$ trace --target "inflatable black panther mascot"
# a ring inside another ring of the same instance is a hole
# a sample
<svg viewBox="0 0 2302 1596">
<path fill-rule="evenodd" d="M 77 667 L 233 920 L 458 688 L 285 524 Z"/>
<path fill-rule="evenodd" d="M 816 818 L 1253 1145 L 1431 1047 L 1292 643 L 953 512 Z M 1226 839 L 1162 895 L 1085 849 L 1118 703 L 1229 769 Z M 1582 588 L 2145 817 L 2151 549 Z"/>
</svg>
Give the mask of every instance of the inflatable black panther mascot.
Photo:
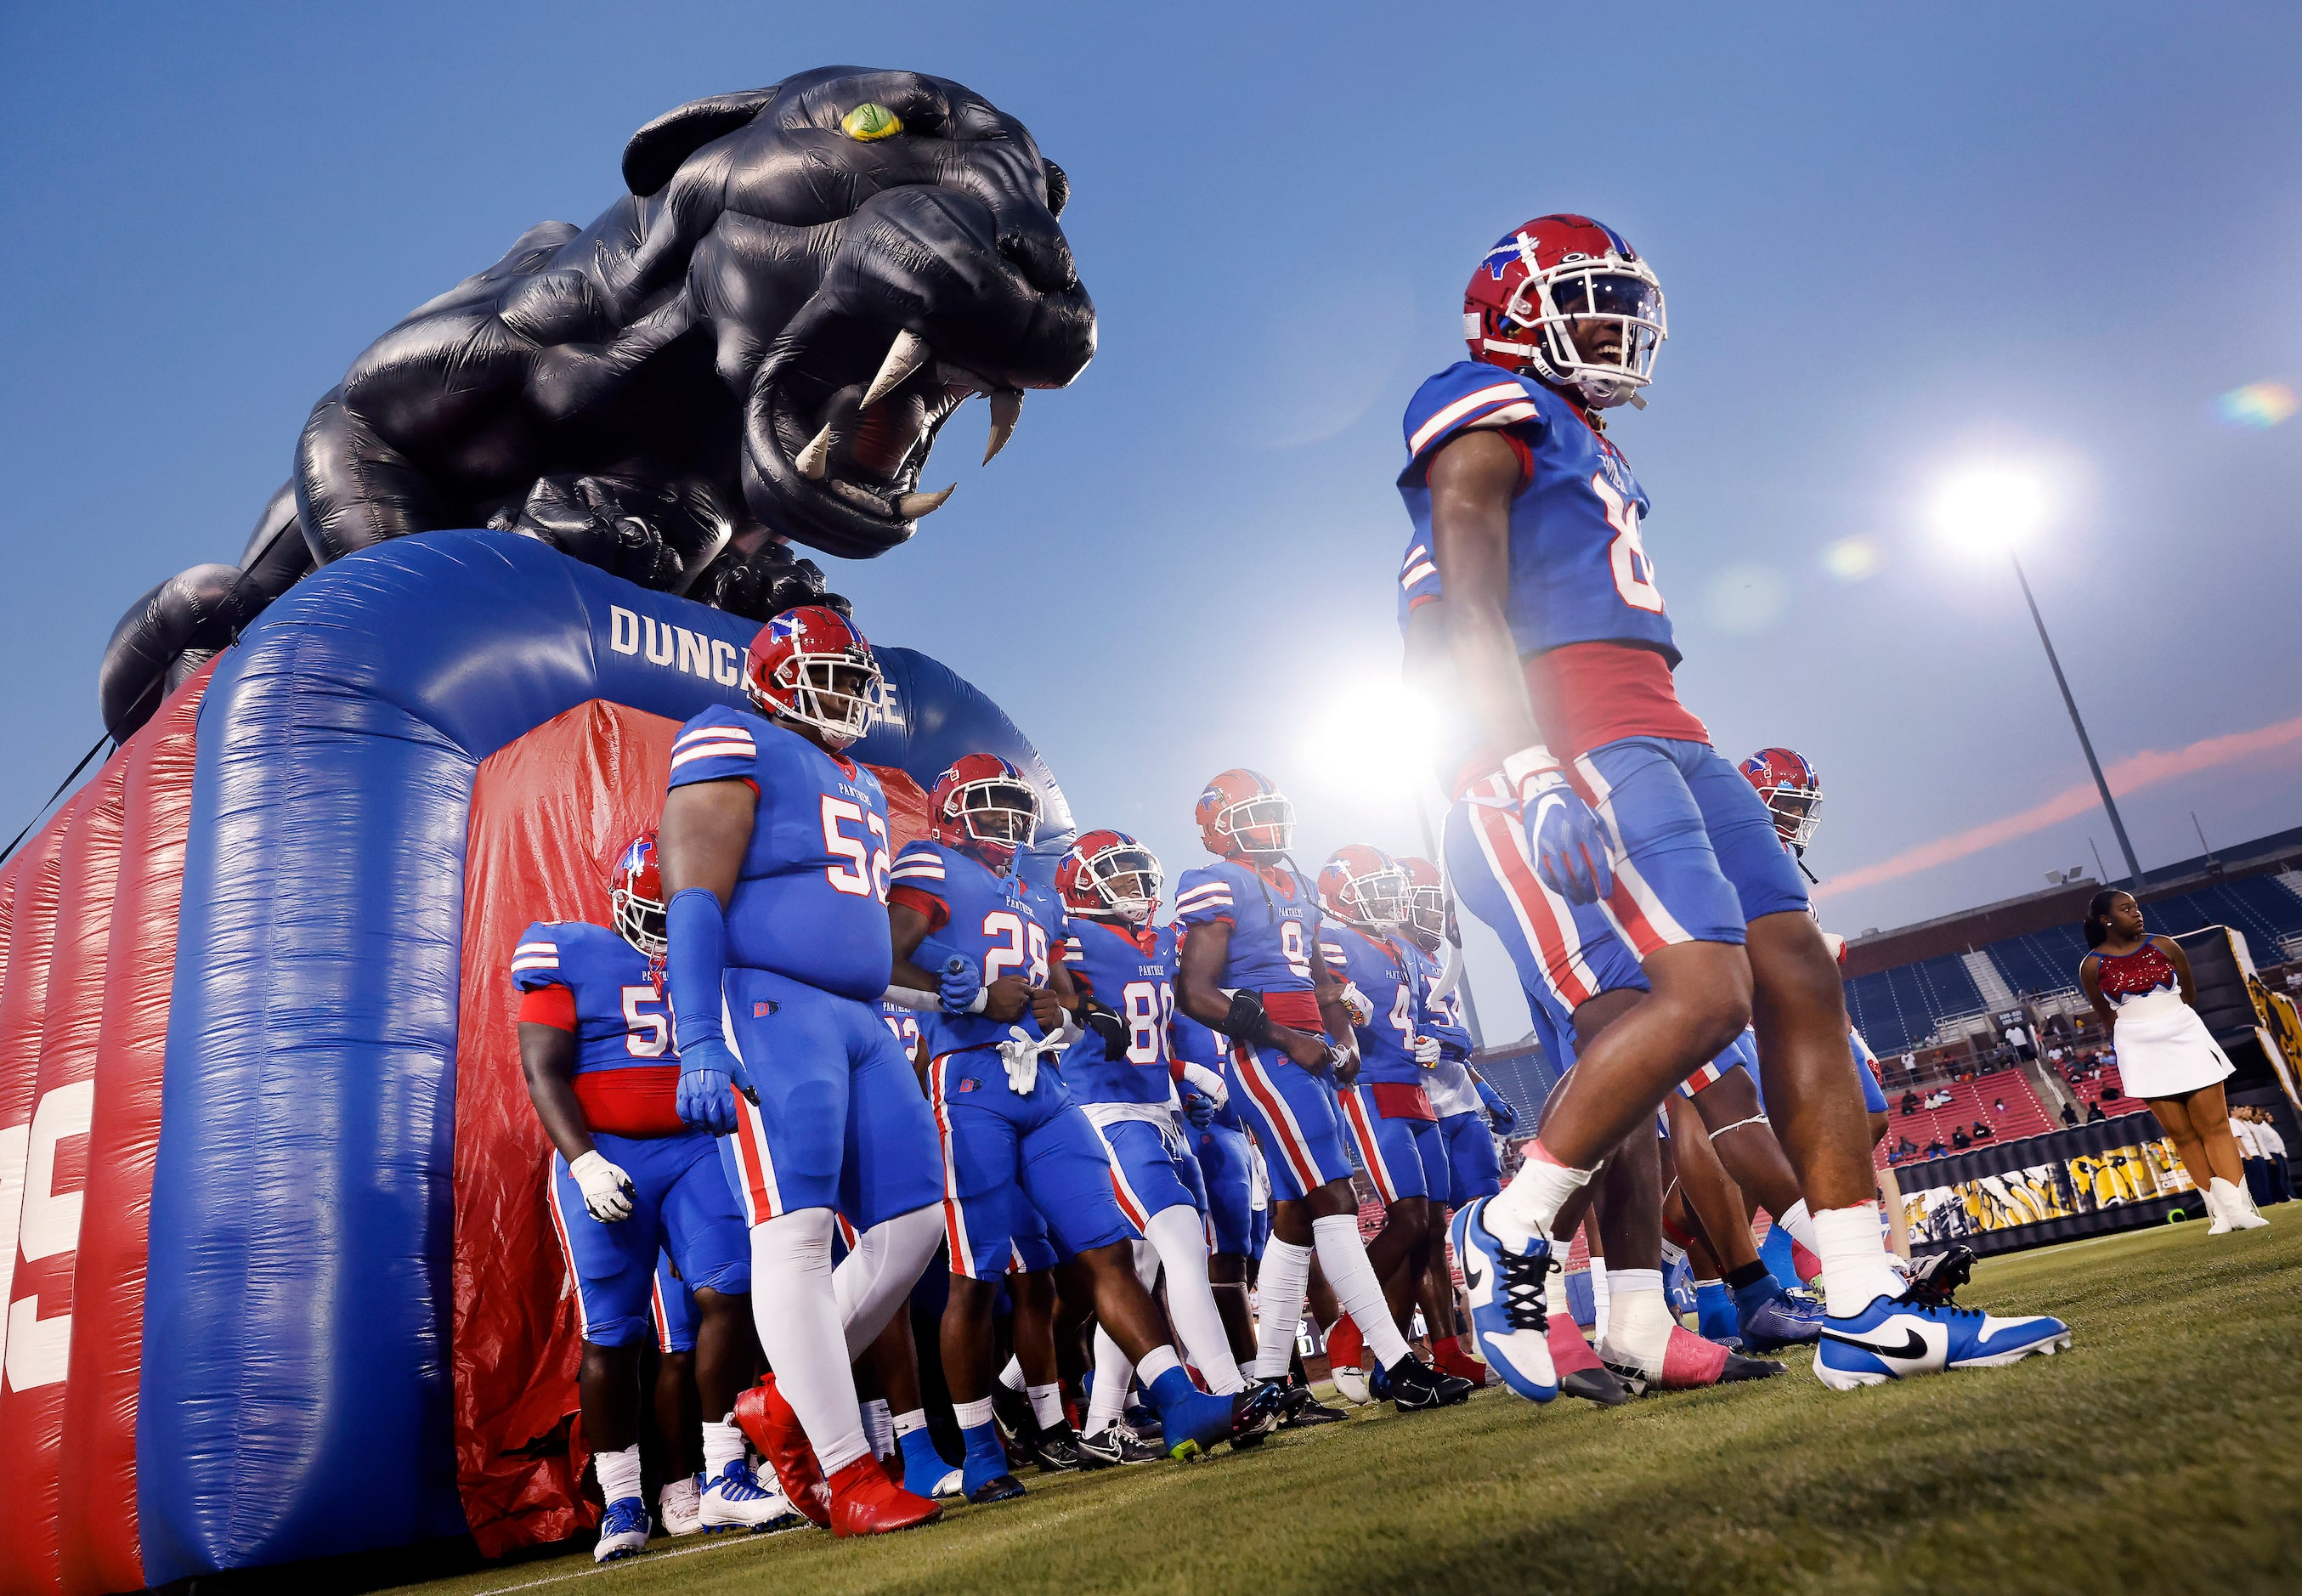
<svg viewBox="0 0 2302 1596">
<path fill-rule="evenodd" d="M 424 530 L 484 525 L 524 533 L 636 582 L 759 618 L 825 595 L 823 574 L 786 542 L 850 558 L 874 557 L 905 541 L 951 491 L 921 491 L 920 474 L 939 428 L 969 396 L 988 396 L 993 454 L 1015 427 L 1024 389 L 1065 386 L 1095 350 L 1095 316 L 1059 223 L 1068 182 L 1021 123 L 959 83 L 914 73 L 832 66 L 676 109 L 634 134 L 621 161 L 627 192 L 587 228 L 540 223 L 497 264 L 417 309 L 368 348 L 313 411 L 298 445 L 293 478 L 266 505 L 238 566 L 197 566 L 146 593 L 116 627 L 100 669 L 99 697 L 106 729 L 123 739 L 181 683 L 306 572 L 382 540 Z"/>
</svg>

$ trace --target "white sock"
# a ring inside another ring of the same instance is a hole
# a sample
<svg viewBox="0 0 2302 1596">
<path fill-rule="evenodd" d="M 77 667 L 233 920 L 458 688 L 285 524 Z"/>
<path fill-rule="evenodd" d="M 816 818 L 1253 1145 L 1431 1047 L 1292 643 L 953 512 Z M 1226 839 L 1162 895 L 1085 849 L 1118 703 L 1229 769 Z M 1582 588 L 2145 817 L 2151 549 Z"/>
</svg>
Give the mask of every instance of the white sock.
<svg viewBox="0 0 2302 1596">
<path fill-rule="evenodd" d="M 634 1444 L 619 1451 L 601 1451 L 594 1454 L 593 1461 L 603 1500 L 610 1505 L 622 1499 L 642 1497 L 642 1466 L 639 1445 Z"/>
<path fill-rule="evenodd" d="M 832 1284 L 851 1363 L 875 1341 L 898 1305 L 907 1298 L 940 1244 L 944 1228 L 939 1203 L 909 1212 L 860 1234 L 855 1246 L 833 1274 Z"/>
<path fill-rule="evenodd" d="M 1061 1382 L 1053 1382 L 1028 1387 L 1027 1396 L 1035 1419 L 1044 1431 L 1066 1423 L 1063 1404 Z"/>
<path fill-rule="evenodd" d="M 1168 1370 L 1180 1368 L 1180 1358 L 1172 1347 L 1163 1344 L 1147 1352 L 1137 1366 L 1137 1373 L 1147 1390 Z"/>
<path fill-rule="evenodd" d="M 958 1425 L 962 1431 L 975 1429 L 993 1422 L 994 1410 L 992 1399 L 987 1397 L 979 1400 L 970 1402 L 954 1402 L 954 1417 Z"/>
<path fill-rule="evenodd" d="M 731 1419 L 718 1422 L 705 1420 L 701 1427 L 707 1480 L 718 1478 L 729 1463 L 744 1458 L 746 1455 L 746 1441 L 739 1427 Z"/>
<path fill-rule="evenodd" d="M 1147 1228 L 1151 1245 L 1167 1272 L 1167 1308 L 1186 1351 L 1214 1394 L 1232 1394 L 1245 1388 L 1208 1279 L 1207 1255 L 1203 1228 L 1197 1210 L 1179 1203 L 1153 1216 Z"/>
<path fill-rule="evenodd" d="M 1600 1340 L 1609 1361 L 1629 1364 L 1653 1376 L 1660 1374 L 1674 1320 L 1660 1288 L 1659 1272 L 1638 1270 L 1617 1271 L 1611 1281 L 1609 1325 Z M 1635 1287 L 1629 1282 L 1634 1277 L 1644 1282 Z"/>
<path fill-rule="evenodd" d="M 1816 1238 L 1816 1229 L 1806 1201 L 1802 1198 L 1788 1208 L 1777 1220 L 1798 1243 L 1819 1255 L 1820 1250 Z M 1883 1213 L 1874 1203 L 1873 1210 L 1879 1213 L 1883 1223 Z"/>
<path fill-rule="evenodd" d="M 752 1228 L 752 1306 L 760 1342 L 777 1374 L 777 1388 L 796 1414 L 826 1478 L 869 1454 L 850 1365 L 847 1340 L 835 1294 L 829 1253 L 834 1215 L 828 1208 L 811 1208 L 777 1216 Z"/>
<path fill-rule="evenodd" d="M 873 1399 L 862 1404 L 862 1418 L 866 1435 L 873 1455 L 882 1459 L 888 1457 L 895 1450 L 893 1421 L 889 1405 L 885 1399 Z"/>
<path fill-rule="evenodd" d="M 1098 1325 L 1094 1337 L 1096 1361 L 1086 1431 L 1088 1435 L 1096 1435 L 1122 1416 L 1134 1367 L 1114 1340 Z"/>
<path fill-rule="evenodd" d="M 997 1376 L 999 1382 L 1020 1394 L 1027 1390 L 1027 1380 L 1021 1365 L 1019 1357 L 1012 1356 L 1005 1365 L 1000 1371 Z"/>
<path fill-rule="evenodd" d="M 1901 1278 L 1888 1266 L 1875 1202 L 1813 1214 L 1814 1250 L 1821 1261 L 1821 1279 L 1828 1315 L 1845 1318 L 1860 1314 L 1879 1297 L 1898 1295 L 1904 1288 Z"/>
<path fill-rule="evenodd" d="M 912 1432 L 928 1427 L 927 1416 L 922 1407 L 893 1416 L 894 1433 L 897 1439 Z"/>
<path fill-rule="evenodd" d="M 1320 1265 L 1342 1310 L 1357 1323 L 1365 1345 L 1375 1352 L 1380 1366 L 1388 1369 L 1410 1353 L 1407 1341 L 1399 1332 L 1359 1235 L 1356 1214 L 1318 1217 L 1313 1223 L 1314 1242 Z"/>
<path fill-rule="evenodd" d="M 1604 1257 L 1594 1255 L 1590 1259 L 1589 1276 L 1592 1292 L 1594 1308 L 1593 1338 L 1603 1340 L 1607 1334 L 1609 1322 L 1610 1283 Z"/>
<path fill-rule="evenodd" d="M 1596 1170 L 1572 1168 L 1557 1163 L 1540 1152 L 1539 1139 L 1515 1178 L 1499 1195 L 1485 1205 L 1482 1216 L 1488 1230 L 1507 1245 L 1517 1250 L 1534 1239 L 1555 1239 L 1553 1229 L 1558 1213 L 1572 1195 L 1588 1181 Z"/>
<path fill-rule="evenodd" d="M 1252 1373 L 1261 1379 L 1282 1380 L 1288 1375 L 1296 1347 L 1307 1288 L 1313 1248 L 1283 1241 L 1274 1235 L 1267 1242 L 1258 1276 L 1259 1318 L 1258 1348 Z"/>
</svg>

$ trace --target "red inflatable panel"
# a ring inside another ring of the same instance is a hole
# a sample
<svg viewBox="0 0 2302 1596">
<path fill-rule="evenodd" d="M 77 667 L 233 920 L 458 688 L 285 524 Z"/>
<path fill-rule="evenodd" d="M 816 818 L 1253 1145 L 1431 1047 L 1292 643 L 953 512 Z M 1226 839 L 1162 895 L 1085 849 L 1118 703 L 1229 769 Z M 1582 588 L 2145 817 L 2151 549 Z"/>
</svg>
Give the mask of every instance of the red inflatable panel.
<svg viewBox="0 0 2302 1596">
<path fill-rule="evenodd" d="M 520 933 L 533 920 L 581 920 L 609 924 L 609 871 L 626 843 L 659 819 L 676 721 L 595 700 L 567 711 L 493 753 L 481 764 L 473 791 L 467 844 L 457 1066 L 453 1348 L 459 1491 L 477 1546 L 485 1556 L 566 1538 L 592 1520 L 576 1489 L 587 1455 L 576 1425 L 579 1348 L 574 1306 L 544 1204 L 550 1147 L 527 1098 L 517 1044 L 517 994 L 507 971 Z"/>
<path fill-rule="evenodd" d="M 63 831 L 57 903 L 11 1298 L 4 1379 L 0 1379 L 0 1496 L 21 1515 L 0 1541 L 0 1591 L 55 1592 L 62 1583 L 55 1511 L 63 1401 L 72 1328 L 72 1289 L 81 1216 L 88 1194 L 88 1146 L 92 1120 L 95 1054 L 103 1011 L 112 904 L 118 865 L 127 765 L 115 756 L 77 794 L 57 823 Z"/>
<path fill-rule="evenodd" d="M 489 1556 L 567 1537 L 593 1520 L 577 1489 L 588 1455 L 576 1418 L 580 1350 L 573 1301 L 545 1207 L 544 1182 L 550 1149 L 527 1099 L 517 1045 L 517 995 L 507 971 L 519 936 L 534 920 L 609 921 L 609 872 L 631 836 L 659 821 L 676 721 L 596 699 L 556 718 L 483 760 L 474 787 L 467 844 L 457 1071 L 455 1172 L 455 1361 L 458 1462 L 463 1505 L 480 1550 Z M 925 832 L 927 794 L 901 770 L 873 767 L 888 795 L 893 849 Z"/>
<path fill-rule="evenodd" d="M 138 1532 L 136 1430 L 152 1172 L 160 1128 L 162 1076 L 194 764 L 194 720 L 210 674 L 204 669 L 177 693 L 125 747 L 126 786 L 101 1025 L 95 1059 L 95 1095 L 88 1159 L 92 1199 L 83 1211 L 73 1288 L 73 1331 L 63 1406 L 57 1527 L 63 1590 L 76 1596 L 141 1589 L 146 1584 Z"/>
<path fill-rule="evenodd" d="M 15 892 L 4 986 L 0 987 L 0 1301 L 13 1305 L 29 1129 L 44 1025 L 50 956 L 55 927 L 58 878 L 68 809 L 27 844 L 14 862 Z M 4 1383 L 8 1319 L 0 1315 L 0 1382 Z"/>
</svg>

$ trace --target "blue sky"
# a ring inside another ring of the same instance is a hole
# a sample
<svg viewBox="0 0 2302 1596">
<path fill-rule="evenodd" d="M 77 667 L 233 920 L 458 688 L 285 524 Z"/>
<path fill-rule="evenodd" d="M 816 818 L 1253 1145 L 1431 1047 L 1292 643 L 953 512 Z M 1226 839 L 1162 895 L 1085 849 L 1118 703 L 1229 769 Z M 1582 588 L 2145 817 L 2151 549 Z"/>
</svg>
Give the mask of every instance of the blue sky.
<svg viewBox="0 0 2302 1596">
<path fill-rule="evenodd" d="M 1399 408 L 1421 377 L 1458 357 L 1460 286 L 1493 238 L 1532 214 L 1576 208 L 1607 219 L 1656 265 L 1670 309 L 1651 407 L 1615 430 L 1656 504 L 1645 531 L 1687 655 L 1679 687 L 1728 753 L 1788 742 L 1816 760 L 1829 794 L 1813 861 L 1827 880 L 2043 804 L 2086 774 L 2005 567 L 1944 553 L 1925 511 L 1944 475 L 1985 456 L 2033 461 L 2055 482 L 2055 513 L 2025 559 L 2105 763 L 2301 718 L 2302 420 L 2256 430 L 2219 419 L 2216 397 L 2250 382 L 2302 383 L 2301 13 L 2285 6 L 1574 7 L 1393 7 L 558 5 L 8 8 L 0 13 L 1 542 L 16 573 L 0 595 L 14 690 L 0 808 L 10 834 L 96 735 L 95 662 L 125 604 L 177 568 L 235 555 L 313 403 L 370 339 L 546 217 L 586 222 L 615 197 L 623 140 L 670 105 L 834 61 L 908 67 L 959 79 L 1024 119 L 1074 181 L 1066 226 L 1101 316 L 1101 354 L 1072 391 L 1033 396 L 1015 443 L 979 471 L 963 420 L 937 460 L 961 490 L 915 544 L 871 565 L 828 564 L 874 635 L 940 655 L 1004 703 L 1039 743 L 1083 821 L 1137 830 L 1180 872 L 1197 857 L 1189 804 L 1215 769 L 1256 764 L 1298 799 L 1306 862 L 1347 840 L 1414 847 L 1413 788 L 1392 698 Z M 2271 735 L 2268 747 L 2143 785 L 2124 803 L 2145 867 L 2197 853 L 2189 811 L 2218 844 L 2301 822 L 2302 737 Z M 2097 810 L 1826 899 L 1826 923 L 1851 934 L 2029 890 L 2051 869 L 2117 856 Z M 1522 1029 L 1506 970 L 1489 948 L 1473 964 L 1491 1032 Z"/>
</svg>

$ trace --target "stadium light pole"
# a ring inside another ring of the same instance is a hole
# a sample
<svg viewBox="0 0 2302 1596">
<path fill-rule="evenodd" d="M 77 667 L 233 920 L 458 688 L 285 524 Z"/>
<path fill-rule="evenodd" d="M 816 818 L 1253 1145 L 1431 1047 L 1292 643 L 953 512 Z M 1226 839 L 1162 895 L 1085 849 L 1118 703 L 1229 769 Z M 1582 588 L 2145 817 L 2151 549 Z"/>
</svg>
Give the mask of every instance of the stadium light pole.
<svg viewBox="0 0 2302 1596">
<path fill-rule="evenodd" d="M 2019 558 L 2016 543 L 2044 518 L 2046 495 L 2036 476 L 1999 466 L 1975 470 L 1947 483 L 1937 502 L 1937 517 L 1945 531 L 1957 540 L 2003 549 L 2012 566 L 2136 891 L 2143 885 L 2143 873 Z"/>
</svg>

